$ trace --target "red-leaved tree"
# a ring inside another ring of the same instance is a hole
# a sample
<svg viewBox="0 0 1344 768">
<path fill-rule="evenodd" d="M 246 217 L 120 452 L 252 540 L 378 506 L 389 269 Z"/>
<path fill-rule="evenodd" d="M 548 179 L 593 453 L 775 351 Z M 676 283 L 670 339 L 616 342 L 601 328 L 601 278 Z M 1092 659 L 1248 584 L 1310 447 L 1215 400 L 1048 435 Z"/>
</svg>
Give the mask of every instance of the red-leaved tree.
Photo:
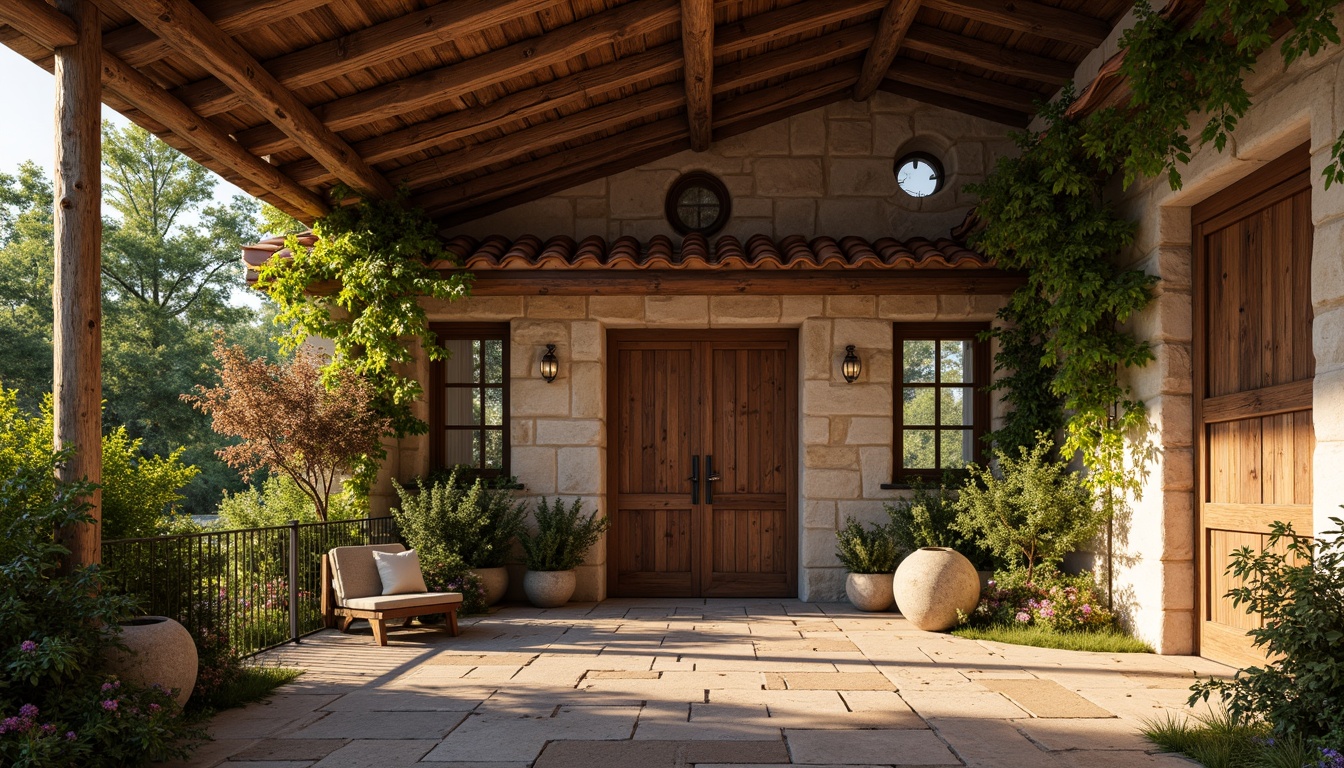
<svg viewBox="0 0 1344 768">
<path fill-rule="evenodd" d="M 326 521 L 330 497 L 341 476 L 352 471 L 357 461 L 378 451 L 381 437 L 390 431 L 389 419 L 373 410 L 374 388 L 354 374 L 344 373 L 330 387 L 323 384 L 319 357 L 303 349 L 287 364 L 272 364 L 263 359 L 251 359 L 241 347 L 226 345 L 216 338 L 214 355 L 220 364 L 220 384 L 214 387 L 197 387 L 196 393 L 181 397 L 212 418 L 214 431 L 241 441 L 219 451 L 220 457 L 247 480 L 260 468 L 289 476 L 313 501 L 319 518 Z"/>
</svg>

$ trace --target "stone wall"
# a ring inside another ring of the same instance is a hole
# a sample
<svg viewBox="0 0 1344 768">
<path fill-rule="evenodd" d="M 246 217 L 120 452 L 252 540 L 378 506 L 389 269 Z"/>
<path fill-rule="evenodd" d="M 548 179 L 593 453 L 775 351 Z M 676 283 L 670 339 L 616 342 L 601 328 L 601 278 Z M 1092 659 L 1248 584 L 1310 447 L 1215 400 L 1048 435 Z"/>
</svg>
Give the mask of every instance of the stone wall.
<svg viewBox="0 0 1344 768">
<path fill-rule="evenodd" d="M 847 514 L 869 522 L 885 519 L 882 504 L 899 493 L 878 487 L 891 480 L 893 412 L 893 321 L 990 320 L 1002 303 L 1002 297 L 860 296 L 707 296 L 478 298 L 428 306 L 432 321 L 509 321 L 511 326 L 511 470 L 527 488 L 522 495 L 580 497 L 589 508 L 606 512 L 606 330 L 614 328 L 798 328 L 800 369 L 799 526 L 800 597 L 811 600 L 842 600 L 844 572 L 835 557 L 835 529 Z M 380 509 L 392 504 L 390 477 L 397 476 L 403 482 L 428 469 L 427 437 L 403 439 L 394 449 L 375 494 Z M 606 542 L 596 545 L 579 571 L 578 600 L 595 600 L 606 596 Z M 854 344 L 863 362 L 863 377 L 853 385 L 845 383 L 838 369 L 847 344 Z M 538 366 L 546 344 L 555 344 L 561 370 L 553 383 L 543 381 Z"/>
<path fill-rule="evenodd" d="M 614 238 L 630 234 L 642 240 L 657 234 L 672 235 L 664 216 L 664 196 L 678 175 L 693 170 L 709 171 L 723 180 L 732 198 L 732 217 L 722 233 L 744 240 L 754 234 L 878 238 L 941 237 L 962 220 L 974 201 L 961 190 L 965 184 L 980 180 L 998 157 L 1014 150 L 1005 126 L 880 92 L 868 102 L 841 101 L 713 144 L 706 153 L 684 152 L 460 226 L 461 233 L 482 236 L 493 234 Z M 898 190 L 892 167 L 896 159 L 914 150 L 930 151 L 942 160 L 948 177 L 942 191 L 925 198 L 913 198 Z"/>
</svg>

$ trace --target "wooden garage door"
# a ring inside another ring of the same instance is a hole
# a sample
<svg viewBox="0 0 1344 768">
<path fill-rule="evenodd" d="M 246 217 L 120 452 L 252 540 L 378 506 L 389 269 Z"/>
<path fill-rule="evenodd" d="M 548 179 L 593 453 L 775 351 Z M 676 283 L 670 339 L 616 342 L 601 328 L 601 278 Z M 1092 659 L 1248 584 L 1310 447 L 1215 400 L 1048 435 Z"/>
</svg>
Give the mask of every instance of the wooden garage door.
<svg viewBox="0 0 1344 768">
<path fill-rule="evenodd" d="M 1267 168 L 1193 209 L 1196 278 L 1195 383 L 1199 462 L 1200 654 L 1238 667 L 1263 662 L 1245 633 L 1261 622 L 1223 596 L 1238 583 L 1225 572 L 1231 553 L 1242 546 L 1263 549 L 1271 521 L 1290 521 L 1300 533 L 1312 531 L 1312 458 L 1315 441 L 1312 420 L 1312 381 L 1316 370 L 1311 344 L 1312 313 L 1310 283 L 1312 244 L 1310 172 L 1306 147 L 1302 147 Z"/>
<path fill-rule="evenodd" d="M 615 596 L 790 597 L 796 595 L 796 334 L 792 331 L 675 332 L 613 331 L 610 336 L 609 493 L 612 527 L 608 537 L 609 592 Z"/>
</svg>

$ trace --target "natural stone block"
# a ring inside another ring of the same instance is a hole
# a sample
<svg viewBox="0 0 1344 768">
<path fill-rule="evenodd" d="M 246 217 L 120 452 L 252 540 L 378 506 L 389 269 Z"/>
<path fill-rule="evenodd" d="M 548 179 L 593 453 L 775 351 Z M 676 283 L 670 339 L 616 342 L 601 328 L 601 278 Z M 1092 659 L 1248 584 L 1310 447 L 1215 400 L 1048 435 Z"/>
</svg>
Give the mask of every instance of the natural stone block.
<svg viewBox="0 0 1344 768">
<path fill-rule="evenodd" d="M 1193 540 L 1191 534 L 1195 525 L 1194 501 L 1193 494 L 1189 492 L 1167 492 L 1161 494 L 1162 513 L 1162 543 L 1161 560 L 1183 561 L 1192 560 L 1195 556 Z"/>
<path fill-rule="evenodd" d="M 420 303 L 430 321 L 448 320 L 466 316 L 483 320 L 511 320 L 524 314 L 523 297 L 497 296 L 495 297 L 471 297 L 453 301 L 431 298 L 420 298 Z"/>
<path fill-rule="evenodd" d="M 824 113 L 826 117 L 833 118 L 859 120 L 869 117 L 869 101 L 860 102 L 847 99 L 841 99 L 824 107 Z"/>
<path fill-rule="evenodd" d="M 557 489 L 556 482 L 557 475 L 556 456 L 556 449 L 549 447 L 531 447 L 514 445 L 511 449 L 511 471 L 530 492 L 542 495 L 555 493 Z"/>
<path fill-rule="evenodd" d="M 718 154 L 728 157 L 775 155 L 787 155 L 789 151 L 789 130 L 787 121 L 780 120 L 740 135 L 716 141 L 714 147 Z"/>
<path fill-rule="evenodd" d="M 733 219 L 746 218 L 772 219 L 774 213 L 773 200 L 768 198 L 752 197 L 742 197 L 734 196 L 731 202 Z"/>
<path fill-rule="evenodd" d="M 1161 607 L 1166 610 L 1194 610 L 1195 594 L 1196 590 L 1194 560 L 1163 562 L 1161 571 L 1162 603 Z"/>
<path fill-rule="evenodd" d="M 893 438 L 893 424 L 891 418 L 875 417 L 854 417 L 850 422 L 845 442 L 852 445 L 877 445 L 890 446 Z"/>
<path fill-rule="evenodd" d="M 804 528 L 818 528 L 835 530 L 837 525 L 836 510 L 836 502 L 832 500 L 804 499 L 803 506 Z"/>
<path fill-rule="evenodd" d="M 586 304 L 586 298 L 582 296 L 534 296 L 528 298 L 526 309 L 528 318 L 547 319 L 575 319 L 585 317 L 587 313 Z"/>
<path fill-rule="evenodd" d="M 873 146 L 873 154 L 884 159 L 890 168 L 897 157 L 898 152 L 904 144 L 913 137 L 913 133 L 909 116 L 905 114 L 895 114 L 883 113 L 874 115 L 873 120 L 874 141 Z"/>
<path fill-rule="evenodd" d="M 853 156 L 868 155 L 872 153 L 872 124 L 870 120 L 828 120 L 828 153 L 834 156 Z"/>
<path fill-rule="evenodd" d="M 879 237 L 892 235 L 887 224 L 886 207 L 881 199 L 873 198 L 856 198 L 844 199 L 824 198 L 818 201 L 817 234 L 838 237 L 854 235 L 875 239 Z"/>
<path fill-rule="evenodd" d="M 606 599 L 606 564 L 585 564 L 575 567 L 576 586 L 571 601 L 576 602 L 599 602 Z M 594 550 L 603 545 L 599 544 L 593 547 Z"/>
<path fill-rule="evenodd" d="M 511 415 L 516 417 L 539 416 L 568 416 L 570 411 L 570 389 L 567 381 L 560 379 L 553 383 L 549 383 L 539 377 L 520 378 L 515 376 L 510 382 L 510 403 Z M 561 375 L 563 376 L 565 366 L 561 365 Z"/>
<path fill-rule="evenodd" d="M 570 324 L 570 351 L 571 360 L 596 362 L 601 360 L 604 336 L 601 324 L 595 321 L 577 321 Z"/>
<path fill-rule="evenodd" d="M 807 445 L 805 449 L 804 460 L 804 466 L 810 469 L 814 468 L 827 469 L 851 469 L 859 463 L 859 449 L 855 447 L 841 446 Z"/>
<path fill-rule="evenodd" d="M 603 491 L 602 482 L 603 478 L 602 449 L 595 447 L 566 447 L 557 449 L 557 491 L 563 494 L 599 494 Z"/>
<path fill-rule="evenodd" d="M 805 379 L 816 379 L 829 381 L 832 377 L 832 363 L 833 351 L 831 347 L 831 333 L 832 323 L 827 320 L 808 319 L 802 323 L 802 348 L 801 352 Z"/>
<path fill-rule="evenodd" d="M 816 202 L 810 199 L 777 199 L 774 206 L 774 237 L 779 238 L 795 235 L 800 235 L 811 239 L 816 233 Z"/>
<path fill-rule="evenodd" d="M 575 418 L 601 418 L 605 415 L 604 386 L 604 369 L 602 363 L 577 362 L 570 365 L 571 385 L 571 415 Z"/>
<path fill-rule="evenodd" d="M 830 426 L 828 418 L 807 416 L 803 421 L 803 444 L 808 445 L 818 445 L 828 442 Z"/>
<path fill-rule="evenodd" d="M 570 324 L 566 322 L 547 320 L 526 319 L 528 320 L 514 320 L 510 326 L 511 342 L 514 347 L 528 346 L 544 348 L 546 344 L 568 344 Z"/>
<path fill-rule="evenodd" d="M 611 325 L 618 325 L 644 322 L 645 298 L 636 296 L 594 296 L 589 298 L 588 305 L 588 318 Z"/>
<path fill-rule="evenodd" d="M 529 445 L 533 443 L 534 430 L 535 422 L 530 419 L 512 418 L 510 421 L 510 443 L 514 446 L 518 446 Z"/>
<path fill-rule="evenodd" d="M 604 219 L 608 214 L 608 207 L 606 198 L 580 198 L 575 200 L 575 215 L 578 220 L 589 219 Z"/>
<path fill-rule="evenodd" d="M 707 296 L 647 296 L 645 300 L 645 320 L 651 325 L 696 326 L 704 327 L 709 325 L 709 304 Z"/>
<path fill-rule="evenodd" d="M 819 197 L 825 194 L 822 162 L 818 159 L 772 158 L 763 158 L 754 163 L 757 194 L 780 197 Z"/>
<path fill-rule="evenodd" d="M 773 324 L 779 321 L 782 307 L 780 296 L 711 296 L 709 300 L 710 322 L 714 325 Z"/>
<path fill-rule="evenodd" d="M 598 446 L 604 444 L 605 431 L 602 421 L 594 419 L 539 419 L 536 423 L 536 444 L 541 445 L 572 446 Z"/>
<path fill-rule="evenodd" d="M 854 470 L 842 469 L 817 469 L 807 468 L 804 473 L 804 497 L 821 499 L 826 498 L 834 499 L 857 498 L 860 492 L 860 473 Z"/>
<path fill-rule="evenodd" d="M 625 218 L 643 216 L 653 218 L 661 218 L 665 194 L 679 174 L 675 170 L 632 170 L 609 177 L 610 191 L 609 203 L 612 216 Z"/>
<path fill-rule="evenodd" d="M 878 302 L 878 317 L 885 319 L 907 322 L 914 321 L 929 321 L 935 319 L 938 313 L 938 295 L 898 295 L 896 296 L 880 296 Z"/>
<path fill-rule="evenodd" d="M 841 524 L 852 518 L 864 526 L 873 525 L 886 525 L 890 523 L 890 518 L 885 509 L 881 500 L 869 498 L 858 500 L 844 500 L 836 502 L 837 506 L 837 518 Z"/>
<path fill-rule="evenodd" d="M 873 498 L 882 496 L 884 492 L 880 486 L 884 483 L 890 483 L 893 478 L 893 455 L 891 446 L 865 447 L 860 450 L 860 464 L 862 480 L 862 492 L 865 497 Z"/>
<path fill-rule="evenodd" d="M 805 531 L 803 542 L 802 564 L 804 568 L 835 567 L 840 565 L 836 552 L 835 539 L 834 535 L 831 531 L 817 530 Z"/>
<path fill-rule="evenodd" d="M 803 155 L 821 155 L 825 153 L 826 139 L 826 121 L 820 109 L 789 117 L 790 147 L 791 153 L 796 156 Z"/>
<path fill-rule="evenodd" d="M 780 321 L 788 325 L 799 325 L 806 319 L 823 315 L 824 298 L 820 296 L 783 296 Z"/>
<path fill-rule="evenodd" d="M 833 329 L 833 337 L 837 346 L 842 348 L 847 345 L 855 345 L 861 355 L 878 350 L 889 350 L 893 348 L 894 338 L 891 322 L 875 319 L 871 320 L 851 319 L 835 319 Z"/>
<path fill-rule="evenodd" d="M 871 317 L 876 316 L 877 297 L 868 295 L 835 295 L 826 297 L 825 310 L 827 316 L 832 317 L 856 318 Z"/>
<path fill-rule="evenodd" d="M 809 415 L 827 415 L 890 416 L 894 407 L 890 386 L 874 384 L 845 384 L 842 379 L 838 382 L 810 380 L 803 383 L 803 412 Z"/>
<path fill-rule="evenodd" d="M 853 419 L 851 417 L 842 415 L 837 415 L 830 418 L 830 427 L 829 442 L 833 445 L 841 445 L 846 443 L 848 434 L 849 427 Z"/>
<path fill-rule="evenodd" d="M 885 197 L 895 194 L 898 189 L 891 161 L 884 158 L 835 158 L 828 163 L 828 194 L 840 196 L 872 196 Z"/>
</svg>

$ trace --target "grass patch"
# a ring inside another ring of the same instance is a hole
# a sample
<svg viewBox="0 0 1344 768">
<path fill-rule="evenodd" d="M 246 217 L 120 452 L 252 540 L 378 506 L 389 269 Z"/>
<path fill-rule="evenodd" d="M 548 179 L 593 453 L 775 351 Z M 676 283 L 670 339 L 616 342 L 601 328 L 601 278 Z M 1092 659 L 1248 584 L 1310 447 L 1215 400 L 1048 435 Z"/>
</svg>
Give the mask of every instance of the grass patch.
<svg viewBox="0 0 1344 768">
<path fill-rule="evenodd" d="M 1015 627 L 1011 626 L 992 626 L 988 627 L 963 627 L 953 630 L 952 634 L 966 639 L 991 641 L 1037 647 L 1079 651 L 1119 653 L 1152 653 L 1153 649 L 1146 643 L 1118 630 L 1109 630 L 1089 632 L 1057 632 L 1038 626 Z"/>
<path fill-rule="evenodd" d="M 1144 735 L 1166 752 L 1180 753 L 1199 762 L 1207 768 L 1301 768 L 1320 765 L 1322 758 L 1320 751 L 1307 746 L 1300 738 L 1270 739 L 1268 725 L 1239 723 L 1226 712 L 1216 712 L 1192 718 L 1177 718 L 1168 712 L 1163 718 L 1145 722 Z"/>
<path fill-rule="evenodd" d="M 263 666 L 244 666 L 236 680 L 214 692 L 207 699 L 198 701 L 195 697 L 189 702 L 194 708 L 198 706 L 204 710 L 215 711 L 238 707 L 263 699 L 276 688 L 297 678 L 304 672 L 300 669 Z"/>
</svg>

